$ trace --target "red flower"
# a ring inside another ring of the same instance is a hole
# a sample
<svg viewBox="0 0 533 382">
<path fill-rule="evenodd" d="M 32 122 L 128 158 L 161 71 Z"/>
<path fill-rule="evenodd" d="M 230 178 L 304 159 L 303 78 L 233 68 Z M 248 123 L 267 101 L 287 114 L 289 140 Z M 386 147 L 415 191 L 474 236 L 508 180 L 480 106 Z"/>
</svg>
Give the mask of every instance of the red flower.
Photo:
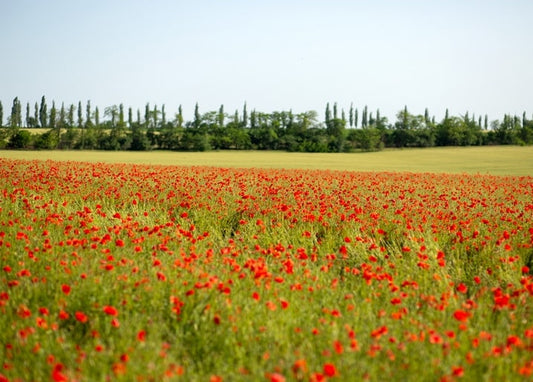
<svg viewBox="0 0 533 382">
<path fill-rule="evenodd" d="M 380 337 L 388 332 L 388 330 L 387 326 L 383 326 L 381 327 L 376 329 L 371 332 L 371 336 L 375 338 L 380 338 Z"/>
<path fill-rule="evenodd" d="M 69 318 L 69 314 L 63 310 L 60 310 L 59 315 L 58 315 L 60 320 L 65 320 Z"/>
<path fill-rule="evenodd" d="M 459 293 L 465 294 L 468 290 L 468 289 L 465 284 L 461 283 L 456 287 L 458 288 L 456 288 Z"/>
<path fill-rule="evenodd" d="M 455 319 L 461 322 L 465 322 L 469 319 L 470 315 L 471 314 L 467 312 L 462 310 L 456 310 L 453 315 Z"/>
<path fill-rule="evenodd" d="M 64 368 L 65 367 L 61 364 L 59 363 L 55 365 L 52 371 L 52 375 L 51 376 L 53 381 L 58 382 L 64 382 L 68 381 L 68 379 L 62 372 Z"/>
<path fill-rule="evenodd" d="M 464 371 L 463 367 L 459 366 L 455 366 L 453 367 L 452 368 L 452 374 L 457 377 L 462 377 L 464 375 Z"/>
<path fill-rule="evenodd" d="M 334 349 L 337 354 L 342 354 L 344 349 L 342 343 L 339 341 L 334 341 Z"/>
<path fill-rule="evenodd" d="M 77 311 L 75 314 L 75 316 L 76 320 L 82 323 L 86 323 L 88 320 L 88 316 L 83 313 L 84 312 Z"/>
<path fill-rule="evenodd" d="M 118 316 L 118 311 L 115 307 L 111 306 L 104 306 L 103 310 L 105 314 L 112 316 Z"/>
<path fill-rule="evenodd" d="M 71 290 L 71 287 L 69 285 L 63 284 L 61 288 L 63 293 L 66 295 L 70 295 L 69 294 Z"/>
<path fill-rule="evenodd" d="M 282 375 L 278 373 L 272 373 L 274 374 L 270 374 L 269 377 L 270 382 L 285 382 L 285 377 Z"/>
<path fill-rule="evenodd" d="M 323 371 L 326 376 L 331 377 L 336 376 L 338 373 L 335 366 L 331 363 L 325 363 L 323 367 Z"/>
</svg>

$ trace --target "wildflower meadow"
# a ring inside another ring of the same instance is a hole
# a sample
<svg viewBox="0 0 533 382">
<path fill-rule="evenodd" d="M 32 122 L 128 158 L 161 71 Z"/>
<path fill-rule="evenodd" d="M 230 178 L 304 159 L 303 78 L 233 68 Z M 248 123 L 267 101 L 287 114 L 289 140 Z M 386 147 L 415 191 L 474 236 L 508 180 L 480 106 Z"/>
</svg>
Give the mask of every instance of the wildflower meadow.
<svg viewBox="0 0 533 382">
<path fill-rule="evenodd" d="M 520 381 L 533 379 L 533 177 L 519 176 L 277 169 L 249 169 L 0 159 L 0 381 L 364 381 L 481 381 Z"/>
</svg>

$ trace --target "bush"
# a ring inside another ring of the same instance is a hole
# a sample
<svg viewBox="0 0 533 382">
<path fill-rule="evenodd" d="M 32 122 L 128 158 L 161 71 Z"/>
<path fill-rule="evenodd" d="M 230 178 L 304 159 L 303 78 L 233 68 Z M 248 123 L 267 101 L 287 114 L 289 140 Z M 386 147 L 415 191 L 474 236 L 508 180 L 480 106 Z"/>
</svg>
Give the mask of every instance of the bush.
<svg viewBox="0 0 533 382">
<path fill-rule="evenodd" d="M 31 135 L 28 131 L 24 130 L 17 130 L 10 138 L 7 147 L 16 149 L 29 148 L 31 141 L 32 140 Z"/>
<path fill-rule="evenodd" d="M 38 136 L 35 140 L 35 148 L 40 149 L 53 149 L 57 147 L 57 132 L 53 131 L 50 131 L 45 133 Z"/>
</svg>

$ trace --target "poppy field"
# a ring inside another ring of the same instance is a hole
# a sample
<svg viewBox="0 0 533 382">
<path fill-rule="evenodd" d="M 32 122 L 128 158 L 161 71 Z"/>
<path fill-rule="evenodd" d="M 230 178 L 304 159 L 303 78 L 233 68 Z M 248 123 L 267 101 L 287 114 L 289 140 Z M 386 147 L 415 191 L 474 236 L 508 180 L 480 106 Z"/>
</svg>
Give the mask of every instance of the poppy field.
<svg viewBox="0 0 533 382">
<path fill-rule="evenodd" d="M 0 159 L 0 381 L 232 381 L 247 380 L 282 381 L 410 380 L 425 381 L 533 380 L 533 177 L 455 174 L 201 167 Z"/>
</svg>

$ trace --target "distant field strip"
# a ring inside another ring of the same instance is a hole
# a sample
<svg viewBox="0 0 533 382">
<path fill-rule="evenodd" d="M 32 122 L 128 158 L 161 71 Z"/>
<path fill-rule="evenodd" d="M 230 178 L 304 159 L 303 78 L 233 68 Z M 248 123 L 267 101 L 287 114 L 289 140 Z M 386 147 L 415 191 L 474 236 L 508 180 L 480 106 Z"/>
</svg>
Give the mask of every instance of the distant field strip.
<svg viewBox="0 0 533 382">
<path fill-rule="evenodd" d="M 201 166 L 257 168 L 320 169 L 362 171 L 421 172 L 486 174 L 503 175 L 533 175 L 533 147 L 501 146 L 485 147 L 456 147 L 417 149 L 389 150 L 365 153 L 291 153 L 275 151 L 232 151 L 186 152 L 155 151 L 147 152 L 73 151 L 0 151 L 0 157 L 16 159 L 96 162 L 111 163 L 127 163 L 190 166 Z"/>
</svg>

